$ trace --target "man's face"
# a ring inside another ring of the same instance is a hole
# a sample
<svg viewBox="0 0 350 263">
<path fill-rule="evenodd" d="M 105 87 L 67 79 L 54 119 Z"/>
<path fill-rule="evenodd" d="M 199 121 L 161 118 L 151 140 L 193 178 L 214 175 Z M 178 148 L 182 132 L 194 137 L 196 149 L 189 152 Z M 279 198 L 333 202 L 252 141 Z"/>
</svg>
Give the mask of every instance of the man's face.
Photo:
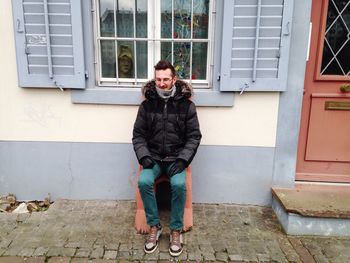
<svg viewBox="0 0 350 263">
<path fill-rule="evenodd" d="M 172 69 L 167 69 L 163 70 L 156 70 L 155 72 L 155 76 L 156 86 L 161 89 L 168 90 L 170 90 L 174 84 L 176 80 L 176 76 L 173 76 L 171 70 Z"/>
</svg>

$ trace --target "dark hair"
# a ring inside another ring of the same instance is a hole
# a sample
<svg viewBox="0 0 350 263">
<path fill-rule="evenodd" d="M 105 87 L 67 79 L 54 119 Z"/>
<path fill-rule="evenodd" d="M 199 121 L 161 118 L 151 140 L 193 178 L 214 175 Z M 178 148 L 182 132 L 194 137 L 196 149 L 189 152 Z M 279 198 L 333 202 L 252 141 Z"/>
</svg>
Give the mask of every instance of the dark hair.
<svg viewBox="0 0 350 263">
<path fill-rule="evenodd" d="M 154 67 L 155 70 L 163 70 L 170 69 L 172 73 L 172 74 L 174 78 L 176 74 L 174 66 L 169 62 L 165 60 L 160 60 Z"/>
</svg>

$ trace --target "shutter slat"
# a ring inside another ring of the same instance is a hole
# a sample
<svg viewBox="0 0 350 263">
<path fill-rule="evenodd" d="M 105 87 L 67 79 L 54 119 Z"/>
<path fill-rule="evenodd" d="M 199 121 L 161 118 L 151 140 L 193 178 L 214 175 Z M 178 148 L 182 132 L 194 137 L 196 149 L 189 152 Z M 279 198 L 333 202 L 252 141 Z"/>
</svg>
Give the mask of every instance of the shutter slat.
<svg viewBox="0 0 350 263">
<path fill-rule="evenodd" d="M 235 0 L 235 1 L 224 1 L 224 15 L 223 32 L 231 32 L 231 34 L 224 34 L 222 50 L 221 79 L 220 89 L 224 91 L 239 91 L 246 88 L 247 91 L 280 91 L 285 90 L 286 86 L 289 45 L 290 38 L 289 34 L 283 34 L 283 26 L 287 24 L 291 19 L 293 0 Z"/>
<path fill-rule="evenodd" d="M 16 47 L 19 81 L 19 85 L 23 87 L 76 88 L 80 89 L 85 88 L 84 52 L 82 36 L 82 25 L 81 0 L 12 0 L 16 38 Z M 24 30 L 17 30 L 16 26 L 19 22 Z M 46 21 L 44 15 L 47 14 Z"/>
</svg>

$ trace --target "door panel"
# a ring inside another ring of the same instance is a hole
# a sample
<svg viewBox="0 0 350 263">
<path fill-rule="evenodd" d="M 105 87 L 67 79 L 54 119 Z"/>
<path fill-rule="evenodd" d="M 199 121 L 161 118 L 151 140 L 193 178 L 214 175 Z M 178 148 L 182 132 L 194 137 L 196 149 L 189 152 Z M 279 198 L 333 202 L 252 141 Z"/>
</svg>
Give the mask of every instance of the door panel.
<svg viewBox="0 0 350 263">
<path fill-rule="evenodd" d="M 308 181 L 350 182 L 350 92 L 343 92 L 339 87 L 350 84 L 350 0 L 343 1 L 339 0 L 313 0 L 311 20 L 312 24 L 311 40 L 309 61 L 307 62 L 306 71 L 300 134 L 299 139 L 297 169 L 296 179 Z"/>
<path fill-rule="evenodd" d="M 350 122 L 350 99 L 348 100 L 341 98 L 319 97 L 312 97 L 311 101 L 310 122 L 308 128 L 308 134 L 305 161 L 320 161 L 343 162 L 350 162 L 350 125 L 346 125 Z"/>
</svg>

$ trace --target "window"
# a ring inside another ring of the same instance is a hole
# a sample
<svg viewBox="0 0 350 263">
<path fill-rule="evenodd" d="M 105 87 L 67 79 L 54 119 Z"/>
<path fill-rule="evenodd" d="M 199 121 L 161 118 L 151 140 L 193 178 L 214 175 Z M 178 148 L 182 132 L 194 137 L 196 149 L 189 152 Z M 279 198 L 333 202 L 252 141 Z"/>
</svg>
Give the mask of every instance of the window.
<svg viewBox="0 0 350 263">
<path fill-rule="evenodd" d="M 350 1 L 337 0 L 339 1 L 328 1 L 328 8 L 324 8 L 322 16 L 325 24 L 322 30 L 322 37 L 324 40 L 319 50 L 320 54 L 319 55 L 317 79 L 322 80 L 348 80 L 350 75 L 350 64 L 349 60 L 350 52 Z"/>
<path fill-rule="evenodd" d="M 212 72 L 211 66 L 212 40 L 213 33 L 211 12 L 212 8 L 212 1 L 206 0 L 123 0 L 94 0 L 96 9 L 95 16 L 95 58 L 97 62 L 96 74 L 98 86 L 124 86 L 139 87 L 149 79 L 153 78 L 153 66 L 159 59 L 164 59 L 173 63 L 179 78 L 189 81 L 196 87 L 209 87 Z"/>
</svg>

